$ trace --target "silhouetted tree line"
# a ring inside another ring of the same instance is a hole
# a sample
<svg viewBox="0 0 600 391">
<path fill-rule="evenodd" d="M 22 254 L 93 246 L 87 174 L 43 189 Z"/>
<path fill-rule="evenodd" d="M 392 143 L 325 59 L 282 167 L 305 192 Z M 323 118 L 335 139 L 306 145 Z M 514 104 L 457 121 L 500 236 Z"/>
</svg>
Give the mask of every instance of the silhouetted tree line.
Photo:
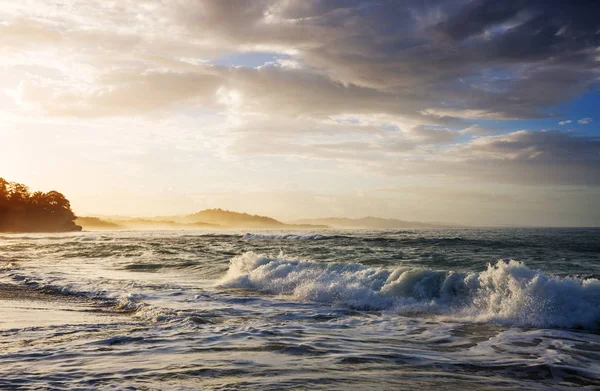
<svg viewBox="0 0 600 391">
<path fill-rule="evenodd" d="M 80 231 L 82 228 L 74 223 L 76 216 L 71 210 L 70 203 L 62 194 L 56 191 L 30 193 L 29 189 L 23 184 L 7 181 L 0 177 L 0 232 L 55 232 Z"/>
</svg>

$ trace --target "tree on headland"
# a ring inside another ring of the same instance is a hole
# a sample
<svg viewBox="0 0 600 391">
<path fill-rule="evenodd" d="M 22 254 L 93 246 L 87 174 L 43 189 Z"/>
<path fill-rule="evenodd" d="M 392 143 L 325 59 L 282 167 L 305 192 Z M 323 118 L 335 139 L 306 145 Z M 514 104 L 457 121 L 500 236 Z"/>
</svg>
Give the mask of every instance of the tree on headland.
<svg viewBox="0 0 600 391">
<path fill-rule="evenodd" d="M 70 203 L 62 194 L 56 191 L 44 192 L 37 191 L 32 194 L 24 184 L 9 182 L 0 177 L 0 232 L 57 232 L 80 231 L 81 227 L 73 223 L 77 216 L 71 211 Z"/>
</svg>

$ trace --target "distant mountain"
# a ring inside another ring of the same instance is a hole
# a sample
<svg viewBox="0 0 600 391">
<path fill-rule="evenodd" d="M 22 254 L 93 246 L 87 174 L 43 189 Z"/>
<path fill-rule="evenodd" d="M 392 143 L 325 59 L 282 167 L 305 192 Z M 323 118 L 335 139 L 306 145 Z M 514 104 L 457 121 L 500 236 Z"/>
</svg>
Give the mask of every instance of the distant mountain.
<svg viewBox="0 0 600 391">
<path fill-rule="evenodd" d="M 240 229 L 244 228 L 257 229 L 310 229 L 333 228 L 399 229 L 406 228 L 437 228 L 460 227 L 458 225 L 443 223 L 426 223 L 374 217 L 367 217 L 355 219 L 334 217 L 313 219 L 303 219 L 285 223 L 270 217 L 237 212 L 217 208 L 203 210 L 193 214 L 174 216 L 163 216 L 140 218 L 121 216 L 79 217 L 76 222 L 87 230 L 149 229 L 163 230 L 208 229 Z"/>
<path fill-rule="evenodd" d="M 81 226 L 86 230 L 111 230 L 122 229 L 123 227 L 113 222 L 103 220 L 99 218 L 95 217 L 77 217 L 75 223 Z"/>
<path fill-rule="evenodd" d="M 173 221 L 136 218 L 130 218 L 122 217 L 117 219 L 105 218 L 101 219 L 96 217 L 81 217 L 76 220 L 76 223 L 82 226 L 86 230 L 112 230 L 135 229 L 164 230 L 204 229 L 210 228 L 212 229 L 225 228 L 219 225 L 201 222 L 185 223 Z"/>
<path fill-rule="evenodd" d="M 275 229 L 298 228 L 310 228 L 315 229 L 328 227 L 323 225 L 297 224 L 286 224 L 270 217 L 236 212 L 220 209 L 208 209 L 193 214 L 178 216 L 165 216 L 142 218 L 137 218 L 121 216 L 83 217 L 78 219 L 77 223 L 87 230 L 107 230 L 130 229 L 182 230 L 183 229 L 219 229 L 242 228 Z"/>
<path fill-rule="evenodd" d="M 201 221 L 207 223 L 216 224 L 230 228 L 283 228 L 287 225 L 277 220 L 266 216 L 264 216 L 247 214 L 220 209 L 207 209 L 196 213 L 184 216 L 175 219 L 182 222 L 188 223 Z"/>
<path fill-rule="evenodd" d="M 187 223 L 169 220 L 161 220 L 137 218 L 133 218 L 129 219 L 121 220 L 117 223 L 124 227 L 136 229 L 138 228 L 155 229 L 180 229 L 211 228 L 222 228 L 221 225 L 195 221 Z"/>
<path fill-rule="evenodd" d="M 429 223 L 406 221 L 395 219 L 389 219 L 373 217 L 367 217 L 355 219 L 330 217 L 331 218 L 305 219 L 297 220 L 290 222 L 296 224 L 310 224 L 325 225 L 334 228 L 367 228 L 378 229 L 411 228 L 439 228 L 456 227 L 456 225 L 437 223 Z"/>
</svg>

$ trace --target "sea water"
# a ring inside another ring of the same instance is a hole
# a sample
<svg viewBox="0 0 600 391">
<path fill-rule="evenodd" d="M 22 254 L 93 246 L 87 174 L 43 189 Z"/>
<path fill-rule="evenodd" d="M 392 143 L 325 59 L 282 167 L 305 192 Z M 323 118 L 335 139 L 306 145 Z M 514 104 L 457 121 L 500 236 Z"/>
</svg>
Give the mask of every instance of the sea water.
<svg viewBox="0 0 600 391">
<path fill-rule="evenodd" d="M 0 283 L 20 294 L 3 303 L 5 308 L 37 308 L 36 316 L 17 320 L 0 317 L 0 389 L 229 390 L 348 389 L 461 389 L 596 389 L 600 388 L 600 229 L 511 229 L 452 229 L 320 231 L 245 231 L 241 232 L 175 231 L 86 232 L 67 234 L 6 234 L 0 237 Z"/>
</svg>

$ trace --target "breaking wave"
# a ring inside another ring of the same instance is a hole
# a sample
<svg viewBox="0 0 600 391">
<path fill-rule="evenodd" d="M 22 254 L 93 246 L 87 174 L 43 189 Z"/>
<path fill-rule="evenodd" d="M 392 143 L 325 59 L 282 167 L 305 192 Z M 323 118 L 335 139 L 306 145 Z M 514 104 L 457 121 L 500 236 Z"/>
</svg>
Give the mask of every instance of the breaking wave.
<svg viewBox="0 0 600 391">
<path fill-rule="evenodd" d="M 494 322 L 514 325 L 544 327 L 598 329 L 600 325 L 600 283 L 599 279 L 550 276 L 528 268 L 522 262 L 501 260 L 480 273 L 464 273 L 409 267 L 390 269 L 371 267 L 358 264 L 332 264 L 286 258 L 285 256 L 269 257 L 252 252 L 248 252 L 232 259 L 227 273 L 219 283 L 221 287 L 246 289 L 288 295 L 300 300 L 327 303 L 361 309 L 392 310 L 401 314 L 416 313 L 426 313 L 476 322 Z"/>
</svg>

